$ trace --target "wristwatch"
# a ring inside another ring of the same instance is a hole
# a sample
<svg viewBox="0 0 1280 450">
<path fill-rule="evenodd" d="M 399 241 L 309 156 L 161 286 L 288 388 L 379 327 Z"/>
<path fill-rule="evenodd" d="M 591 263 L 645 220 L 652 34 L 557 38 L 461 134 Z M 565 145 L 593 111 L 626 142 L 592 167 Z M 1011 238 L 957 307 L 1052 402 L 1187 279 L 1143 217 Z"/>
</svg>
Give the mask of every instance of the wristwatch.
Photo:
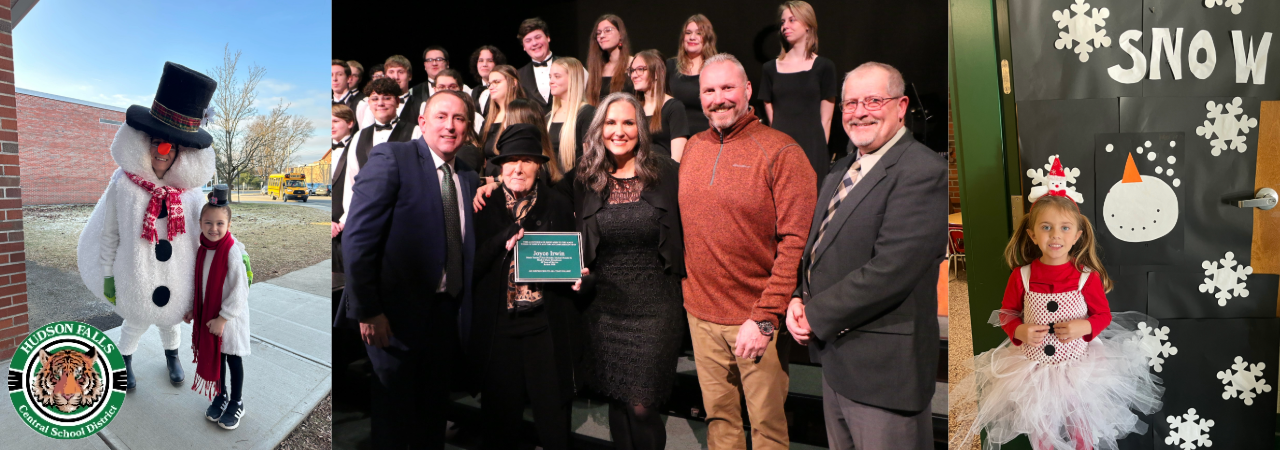
<svg viewBox="0 0 1280 450">
<path fill-rule="evenodd" d="M 775 330 L 774 324 L 766 321 L 759 321 L 761 322 L 756 322 L 759 328 L 761 334 L 765 336 L 772 336 Z"/>
</svg>

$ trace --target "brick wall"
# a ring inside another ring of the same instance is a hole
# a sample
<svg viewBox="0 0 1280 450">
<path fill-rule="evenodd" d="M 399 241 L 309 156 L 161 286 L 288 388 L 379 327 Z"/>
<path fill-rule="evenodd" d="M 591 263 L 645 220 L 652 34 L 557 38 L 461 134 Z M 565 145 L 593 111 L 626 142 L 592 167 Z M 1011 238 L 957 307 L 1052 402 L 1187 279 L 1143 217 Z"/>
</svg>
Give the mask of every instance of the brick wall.
<svg viewBox="0 0 1280 450">
<path fill-rule="evenodd" d="M 0 0 L 0 193 L 0 252 L 0 360 L 7 360 L 12 356 L 16 348 L 28 334 L 27 293 L 24 243 L 22 220 L 22 189 L 20 185 L 19 166 L 18 117 L 16 109 L 12 39 L 12 14 L 9 0 Z"/>
<path fill-rule="evenodd" d="M 96 203 L 105 189 L 112 174 L 117 167 L 110 154 L 110 145 L 126 115 L 122 109 L 31 91 L 23 90 L 17 93 L 18 144 L 22 149 L 22 186 L 26 195 L 21 198 L 24 205 Z"/>
<path fill-rule="evenodd" d="M 952 120 L 950 104 L 948 99 L 947 119 L 948 133 L 949 187 L 949 213 L 959 212 L 961 207 L 958 171 L 956 163 L 956 150 L 954 132 L 954 126 Z"/>
</svg>

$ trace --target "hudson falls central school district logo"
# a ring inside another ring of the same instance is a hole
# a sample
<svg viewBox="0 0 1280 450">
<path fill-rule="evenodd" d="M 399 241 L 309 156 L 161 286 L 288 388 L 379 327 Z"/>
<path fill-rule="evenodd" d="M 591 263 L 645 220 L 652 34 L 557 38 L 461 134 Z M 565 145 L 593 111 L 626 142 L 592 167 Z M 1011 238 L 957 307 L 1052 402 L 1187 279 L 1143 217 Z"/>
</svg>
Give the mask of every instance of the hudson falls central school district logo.
<svg viewBox="0 0 1280 450">
<path fill-rule="evenodd" d="M 75 439 L 91 436 L 109 424 L 119 412 L 125 398 L 126 372 L 123 358 L 112 340 L 95 327 L 79 322 L 64 321 L 49 324 L 30 333 L 14 354 L 8 371 L 8 392 L 20 419 L 34 430 L 48 437 L 60 439 Z"/>
</svg>

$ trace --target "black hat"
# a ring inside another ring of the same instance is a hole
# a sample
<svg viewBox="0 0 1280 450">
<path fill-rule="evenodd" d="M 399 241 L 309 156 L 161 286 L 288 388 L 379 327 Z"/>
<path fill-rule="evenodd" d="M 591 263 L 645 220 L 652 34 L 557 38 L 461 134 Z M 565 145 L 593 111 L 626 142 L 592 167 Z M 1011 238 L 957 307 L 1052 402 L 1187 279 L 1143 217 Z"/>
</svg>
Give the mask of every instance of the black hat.
<svg viewBox="0 0 1280 450">
<path fill-rule="evenodd" d="M 214 206 L 221 207 L 227 206 L 229 201 L 229 189 L 227 184 L 219 184 L 214 186 L 208 197 L 208 203 Z"/>
<path fill-rule="evenodd" d="M 216 81 L 205 75 L 178 64 L 166 62 L 153 103 L 150 108 L 134 104 L 127 109 L 126 122 L 129 126 L 142 131 L 154 137 L 183 146 L 203 149 L 212 145 L 212 136 L 200 127 L 206 111 L 217 85 Z"/>
<path fill-rule="evenodd" d="M 517 156 L 528 156 L 538 158 L 542 164 L 550 159 L 543 154 L 541 130 L 531 124 L 522 123 L 510 126 L 503 130 L 496 144 L 498 154 L 490 158 L 491 163 L 501 165 L 506 158 Z"/>
</svg>

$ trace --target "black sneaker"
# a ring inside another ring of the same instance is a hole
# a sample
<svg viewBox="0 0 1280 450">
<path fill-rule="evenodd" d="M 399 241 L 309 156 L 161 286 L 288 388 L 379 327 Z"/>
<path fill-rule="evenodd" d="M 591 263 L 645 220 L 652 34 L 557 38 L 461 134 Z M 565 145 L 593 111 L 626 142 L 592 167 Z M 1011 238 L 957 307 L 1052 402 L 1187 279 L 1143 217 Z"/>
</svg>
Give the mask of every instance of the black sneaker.
<svg viewBox="0 0 1280 450">
<path fill-rule="evenodd" d="M 239 425 L 241 417 L 245 414 L 245 409 L 242 401 L 227 407 L 218 422 L 222 428 L 230 430 L 236 429 Z"/>
<path fill-rule="evenodd" d="M 220 419 L 228 405 L 228 397 L 224 394 L 220 394 L 214 398 L 212 403 L 206 411 L 206 417 L 209 421 L 216 422 Z"/>
</svg>

